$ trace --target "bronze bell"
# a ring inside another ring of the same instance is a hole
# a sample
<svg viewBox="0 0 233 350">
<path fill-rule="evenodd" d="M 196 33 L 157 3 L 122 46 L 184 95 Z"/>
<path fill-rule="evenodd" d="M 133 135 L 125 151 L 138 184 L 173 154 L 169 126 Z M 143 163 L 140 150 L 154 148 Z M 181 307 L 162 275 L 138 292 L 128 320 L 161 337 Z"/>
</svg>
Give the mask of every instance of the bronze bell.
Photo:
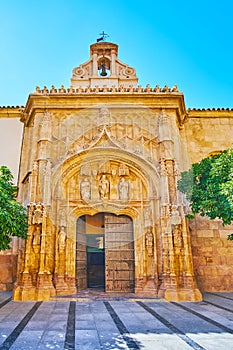
<svg viewBox="0 0 233 350">
<path fill-rule="evenodd" d="M 107 76 L 106 68 L 105 61 L 104 59 L 101 63 L 100 69 L 101 69 L 100 75 L 103 76 Z"/>
</svg>

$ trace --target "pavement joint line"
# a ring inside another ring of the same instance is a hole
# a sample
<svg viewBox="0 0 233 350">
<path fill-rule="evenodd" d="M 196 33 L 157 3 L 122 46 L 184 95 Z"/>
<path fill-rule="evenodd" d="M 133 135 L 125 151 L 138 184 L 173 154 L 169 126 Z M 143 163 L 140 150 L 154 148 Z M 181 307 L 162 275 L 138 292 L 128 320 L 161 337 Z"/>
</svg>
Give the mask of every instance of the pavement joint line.
<svg viewBox="0 0 233 350">
<path fill-rule="evenodd" d="M 176 335 L 195 350 L 207 350 L 189 337 L 183 332 L 155 311 L 151 308 L 142 302 L 138 300 L 137 304 L 139 305 L 152 315 L 154 317 L 157 319 L 167 327 Z"/>
<path fill-rule="evenodd" d="M 221 324 L 218 322 L 213 320 L 206 316 L 202 315 L 202 314 L 191 309 L 185 306 L 175 302 L 171 302 L 171 304 L 172 304 L 183 309 L 200 318 L 206 321 L 219 328 L 228 333 L 233 334 L 233 330 L 230 328 Z"/>
<path fill-rule="evenodd" d="M 203 299 L 204 302 L 214 306 L 223 310 L 227 311 L 231 313 L 233 313 L 233 310 L 227 308 L 220 305 L 214 303 L 207 300 Z"/>
<path fill-rule="evenodd" d="M 133 349 L 135 350 L 140 349 L 139 345 L 130 337 L 130 333 L 115 311 L 113 307 L 111 306 L 109 302 L 105 301 L 103 302 L 106 308 L 113 320 L 115 324 L 126 343 L 129 349 Z"/>
<path fill-rule="evenodd" d="M 38 302 L 37 301 L 34 305 L 25 316 L 11 333 L 0 346 L 0 350 L 9 350 L 10 348 L 19 336 L 25 327 L 38 309 L 42 303 L 42 301 Z"/>
<path fill-rule="evenodd" d="M 209 292 L 207 293 L 221 298 L 227 299 L 233 301 L 233 298 L 227 297 L 228 296 L 223 296 L 213 292 Z"/>
<path fill-rule="evenodd" d="M 12 300 L 12 297 L 9 298 L 0 303 L 0 309 Z"/>
<path fill-rule="evenodd" d="M 75 322 L 76 306 L 76 302 L 74 301 L 70 301 L 68 316 L 66 332 L 64 345 L 64 349 L 67 350 L 74 350 L 75 348 Z"/>
</svg>

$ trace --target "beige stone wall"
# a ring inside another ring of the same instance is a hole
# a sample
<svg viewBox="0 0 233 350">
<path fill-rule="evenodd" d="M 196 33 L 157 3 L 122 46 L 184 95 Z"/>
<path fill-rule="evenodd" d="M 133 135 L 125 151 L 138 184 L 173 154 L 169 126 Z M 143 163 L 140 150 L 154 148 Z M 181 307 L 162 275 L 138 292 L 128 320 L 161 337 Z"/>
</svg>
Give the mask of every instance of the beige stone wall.
<svg viewBox="0 0 233 350">
<path fill-rule="evenodd" d="M 212 221 L 207 218 L 196 216 L 195 220 L 190 221 L 192 251 L 193 255 L 194 269 L 198 285 L 201 291 L 233 291 L 232 271 L 233 259 L 233 242 L 226 239 L 227 235 L 233 232 L 233 226 L 227 226 L 223 227 L 220 220 L 216 220 Z M 185 124 L 185 131 L 188 152 L 190 159 L 190 163 L 195 163 L 215 152 L 220 151 L 232 146 L 233 124 L 233 110 L 210 110 L 199 111 L 191 110 Z"/>
<path fill-rule="evenodd" d="M 232 140 L 233 130 L 233 110 L 221 110 L 219 111 L 215 110 L 207 111 L 209 110 L 199 111 L 191 110 L 188 114 L 185 124 L 185 132 L 187 143 L 187 148 L 191 163 L 199 162 L 203 158 L 209 156 L 213 152 L 220 151 L 232 146 L 233 138 Z"/>
<path fill-rule="evenodd" d="M 228 240 L 227 239 L 227 235 L 233 232 L 233 225 L 229 226 L 223 227 L 220 220 L 211 221 L 207 218 L 196 216 L 195 220 L 190 220 L 192 253 L 193 255 L 194 270 L 198 286 L 201 291 L 229 291 L 233 290 L 232 268 L 233 264 L 233 242 Z"/>
<path fill-rule="evenodd" d="M 11 251 L 10 250 L 6 252 L 0 252 L 0 269 L 1 267 L 0 276 L 0 291 L 11 291 L 16 280 L 17 264 L 17 255 L 13 255 Z"/>
</svg>

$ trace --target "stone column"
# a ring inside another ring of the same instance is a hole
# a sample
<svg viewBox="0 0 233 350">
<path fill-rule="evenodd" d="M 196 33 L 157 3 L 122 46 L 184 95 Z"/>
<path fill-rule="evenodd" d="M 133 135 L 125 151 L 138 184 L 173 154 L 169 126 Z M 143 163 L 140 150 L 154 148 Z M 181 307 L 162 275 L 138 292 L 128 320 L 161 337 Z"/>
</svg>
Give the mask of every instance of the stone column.
<svg viewBox="0 0 233 350">
<path fill-rule="evenodd" d="M 92 56 L 93 64 L 92 66 L 93 70 L 92 75 L 96 77 L 98 76 L 98 68 L 97 55 L 97 51 L 94 51 Z"/>
<path fill-rule="evenodd" d="M 159 291 L 159 296 L 164 296 L 167 300 L 174 301 L 198 301 L 202 300 L 201 294 L 197 288 L 195 282 L 193 270 L 190 240 L 188 234 L 187 222 L 185 220 L 182 206 L 178 207 L 177 182 L 177 170 L 174 152 L 174 143 L 172 139 L 172 122 L 163 110 L 159 119 L 159 132 L 161 163 L 161 225 L 162 235 L 163 257 L 163 269 L 162 284 Z M 182 239 L 182 244 L 178 241 Z M 181 261 L 183 256 L 184 262 Z M 180 237 L 178 237 L 178 232 Z"/>
<path fill-rule="evenodd" d="M 116 52 L 113 48 L 111 51 L 111 77 L 115 77 L 116 75 Z"/>
</svg>

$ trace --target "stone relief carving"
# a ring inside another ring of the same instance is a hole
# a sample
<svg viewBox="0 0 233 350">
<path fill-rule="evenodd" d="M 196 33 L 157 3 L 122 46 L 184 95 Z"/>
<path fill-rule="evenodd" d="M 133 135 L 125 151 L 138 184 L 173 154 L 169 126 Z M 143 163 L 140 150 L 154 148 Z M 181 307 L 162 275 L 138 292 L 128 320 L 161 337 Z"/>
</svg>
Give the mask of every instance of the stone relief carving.
<svg viewBox="0 0 233 350">
<path fill-rule="evenodd" d="M 89 200 L 91 197 L 91 184 L 88 178 L 84 178 L 84 179 L 85 180 L 81 181 L 80 186 L 80 194 L 82 199 L 85 200 Z"/>
<path fill-rule="evenodd" d="M 171 224 L 176 225 L 182 224 L 181 223 L 181 218 L 179 213 L 178 208 L 176 205 L 172 205 L 171 212 Z"/>
<path fill-rule="evenodd" d="M 32 218 L 32 224 L 37 224 L 37 225 L 42 223 L 43 217 L 43 207 L 41 203 L 37 203 L 35 206 L 35 210 L 33 211 Z"/>
<path fill-rule="evenodd" d="M 99 181 L 99 187 L 98 185 L 99 190 L 99 194 L 101 199 L 108 199 L 109 197 L 110 184 L 108 179 L 107 178 L 105 174 L 103 174 Z"/>
<path fill-rule="evenodd" d="M 124 204 L 119 202 L 132 201 L 140 201 L 147 198 L 147 194 L 146 187 L 143 181 L 127 163 L 122 166 L 122 162 L 109 160 L 104 162 L 98 161 L 94 161 L 84 165 L 80 168 L 80 172 L 74 173 L 67 182 L 67 189 L 65 193 L 68 195 L 70 200 L 74 202 L 76 201 L 83 200 L 92 203 L 97 200 L 102 199 L 113 201 L 117 201 L 119 206 Z M 79 166 L 78 163 L 74 163 L 67 171 L 62 174 L 64 178 L 64 174 L 69 177 L 69 172 Z M 89 176 L 84 176 L 82 175 L 88 173 L 83 169 L 90 169 Z M 73 182 L 74 177 L 76 180 L 76 186 L 74 189 Z M 127 176 L 123 175 L 119 176 L 119 174 L 128 174 Z"/>
<path fill-rule="evenodd" d="M 36 225 L 35 231 L 34 231 L 33 235 L 33 239 L 32 243 L 34 252 L 37 253 L 38 253 L 40 249 L 41 237 L 41 225 Z"/>
<path fill-rule="evenodd" d="M 118 170 L 119 176 L 129 176 L 129 170 L 128 166 L 123 163 L 121 163 Z"/>
<path fill-rule="evenodd" d="M 118 188 L 119 198 L 120 200 L 125 201 L 129 200 L 129 182 L 123 177 L 122 177 L 118 184 Z"/>
<path fill-rule="evenodd" d="M 175 247 L 182 248 L 183 244 L 182 232 L 181 225 L 175 225 L 173 228 L 172 232 L 173 234 L 173 242 Z"/>
<path fill-rule="evenodd" d="M 53 133 L 52 138 L 54 142 L 51 145 L 51 154 L 57 155 L 58 153 L 60 158 L 64 157 L 71 156 L 81 151 L 91 147 L 100 147 L 108 141 L 101 138 L 103 131 L 107 131 L 105 136 L 111 143 L 110 147 L 120 147 L 136 154 L 141 155 L 150 162 L 158 161 L 158 114 L 149 110 L 146 111 L 142 110 L 136 113 L 130 112 L 129 110 L 121 111 L 115 111 L 108 109 L 104 105 L 99 108 L 81 111 L 75 115 L 69 115 L 66 118 L 62 115 L 57 114 L 52 118 L 53 128 Z M 62 125 L 59 126 L 56 119 L 61 120 Z M 56 159 L 52 159 L 52 164 L 56 163 Z M 82 176 L 89 176 L 87 173 Z M 82 124 L 79 123 L 81 118 Z M 63 122 L 61 118 L 65 118 Z"/>
<path fill-rule="evenodd" d="M 98 120 L 99 127 L 101 125 L 106 126 L 104 125 L 108 126 L 109 125 L 110 117 L 110 113 L 108 108 L 104 106 L 101 108 L 100 108 Z"/>
<path fill-rule="evenodd" d="M 40 133 L 40 139 L 42 139 L 49 140 L 51 136 L 52 126 L 51 117 L 51 113 L 50 113 L 47 111 L 45 111 L 41 124 Z"/>
<path fill-rule="evenodd" d="M 154 245 L 154 238 L 153 233 L 151 229 L 148 229 L 148 230 L 145 236 L 145 245 L 147 252 L 148 256 L 152 256 L 153 255 Z"/>
<path fill-rule="evenodd" d="M 65 227 L 63 226 L 61 226 L 58 236 L 58 248 L 59 252 L 64 252 L 66 243 L 66 234 Z"/>
</svg>

